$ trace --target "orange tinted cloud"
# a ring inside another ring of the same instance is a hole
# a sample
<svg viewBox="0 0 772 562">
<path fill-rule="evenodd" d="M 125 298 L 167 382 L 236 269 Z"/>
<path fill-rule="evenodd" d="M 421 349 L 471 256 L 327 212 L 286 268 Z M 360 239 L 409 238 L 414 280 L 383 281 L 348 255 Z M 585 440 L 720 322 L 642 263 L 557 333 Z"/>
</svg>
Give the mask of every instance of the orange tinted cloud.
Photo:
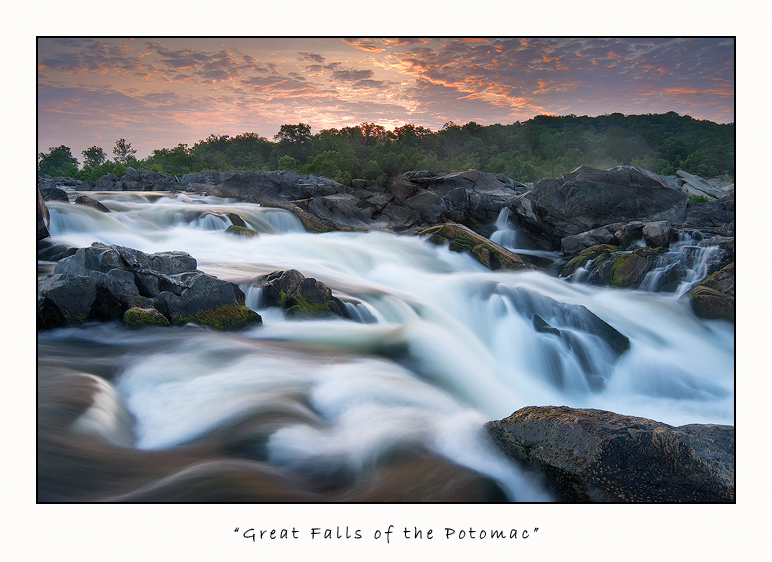
<svg viewBox="0 0 772 562">
<path fill-rule="evenodd" d="M 725 85 L 707 88 L 679 87 L 666 88 L 665 91 L 670 94 L 709 94 L 721 96 L 734 96 L 735 92 L 733 85 Z"/>
</svg>

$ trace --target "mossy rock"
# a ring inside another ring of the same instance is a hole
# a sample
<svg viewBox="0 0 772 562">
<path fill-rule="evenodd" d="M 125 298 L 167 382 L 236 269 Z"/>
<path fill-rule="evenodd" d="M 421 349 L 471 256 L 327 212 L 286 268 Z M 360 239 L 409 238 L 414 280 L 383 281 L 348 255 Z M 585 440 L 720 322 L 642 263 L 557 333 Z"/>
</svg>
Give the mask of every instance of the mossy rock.
<svg viewBox="0 0 772 562">
<path fill-rule="evenodd" d="M 735 298 L 705 286 L 697 286 L 690 290 L 687 294 L 690 300 L 693 311 L 699 317 L 707 319 L 721 319 L 735 322 Z"/>
<path fill-rule="evenodd" d="M 231 224 L 226 230 L 226 232 L 245 237 L 259 237 L 259 234 L 255 231 L 249 228 Z"/>
<path fill-rule="evenodd" d="M 668 250 L 665 248 L 654 248 L 648 247 L 639 248 L 631 253 L 619 255 L 615 257 L 611 267 L 609 284 L 613 286 L 625 288 L 637 288 L 645 278 L 647 273 L 653 268 L 656 262 L 656 257 L 660 254 Z"/>
<path fill-rule="evenodd" d="M 588 261 L 593 260 L 592 267 L 596 266 L 609 257 L 613 253 L 619 251 L 620 247 L 604 244 L 599 244 L 585 249 L 569 261 L 563 269 L 560 275 L 567 277 L 574 273 L 578 269 L 584 266 Z"/>
<path fill-rule="evenodd" d="M 181 325 L 189 323 L 194 323 L 222 331 L 229 330 L 236 330 L 263 323 L 260 315 L 253 311 L 243 304 L 226 304 L 215 308 L 199 312 L 191 316 L 180 319 L 176 324 Z"/>
<path fill-rule="evenodd" d="M 736 265 L 732 262 L 722 269 L 710 275 L 684 295 L 689 298 L 694 313 L 701 318 L 712 319 L 721 319 L 735 322 L 735 279 L 734 270 Z"/>
<path fill-rule="evenodd" d="M 421 236 L 428 236 L 428 240 L 437 245 L 442 245 L 448 241 L 450 251 L 469 254 L 486 267 L 492 270 L 511 270 L 532 269 L 531 265 L 523 261 L 520 257 L 468 228 L 453 222 L 424 229 L 417 234 Z"/>
<path fill-rule="evenodd" d="M 162 315 L 159 311 L 154 308 L 141 308 L 135 307 L 127 310 L 123 316 L 123 322 L 129 327 L 154 326 L 170 326 L 171 324 L 167 318 Z"/>
</svg>

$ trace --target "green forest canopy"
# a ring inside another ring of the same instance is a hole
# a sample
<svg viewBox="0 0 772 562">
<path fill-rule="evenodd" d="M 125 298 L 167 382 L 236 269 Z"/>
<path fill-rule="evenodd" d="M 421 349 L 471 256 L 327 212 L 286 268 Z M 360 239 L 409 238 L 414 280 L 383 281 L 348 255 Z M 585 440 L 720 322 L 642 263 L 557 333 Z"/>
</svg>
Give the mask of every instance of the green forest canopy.
<svg viewBox="0 0 772 562">
<path fill-rule="evenodd" d="M 449 121 L 438 132 L 408 123 L 391 131 L 374 123 L 336 129 L 326 129 L 312 135 L 308 124 L 284 125 L 271 141 L 252 132 L 232 137 L 213 134 L 191 146 L 181 143 L 172 148 L 155 149 L 147 158 L 136 160 L 131 144 L 122 139 L 116 141 L 114 161 L 105 160 L 101 147 L 92 147 L 83 152 L 85 164 L 81 167 L 64 144 L 38 156 L 38 171 L 53 176 L 66 176 L 84 180 L 98 178 L 106 174 L 123 175 L 126 166 L 177 175 L 204 170 L 290 170 L 324 176 L 349 185 L 353 178 L 390 179 L 406 171 L 427 169 L 435 173 L 451 173 L 472 168 L 493 173 L 502 173 L 520 182 L 533 181 L 543 177 L 557 177 L 581 165 L 604 169 L 619 165 L 635 165 L 665 175 L 673 175 L 679 169 L 707 178 L 735 174 L 735 124 L 720 124 L 670 112 L 665 114 L 627 115 L 616 113 L 594 117 L 570 115 L 564 116 L 539 115 L 527 121 L 483 126 L 471 121 L 461 126 Z"/>
</svg>

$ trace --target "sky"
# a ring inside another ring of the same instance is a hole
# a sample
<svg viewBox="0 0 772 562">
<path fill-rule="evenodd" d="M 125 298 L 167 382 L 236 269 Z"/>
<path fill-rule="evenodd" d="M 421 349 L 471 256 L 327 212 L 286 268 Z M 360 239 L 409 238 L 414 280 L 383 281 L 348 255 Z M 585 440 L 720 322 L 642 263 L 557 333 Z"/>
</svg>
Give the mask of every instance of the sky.
<svg viewBox="0 0 772 562">
<path fill-rule="evenodd" d="M 116 140 L 124 137 L 142 158 L 159 148 L 171 148 L 182 142 L 190 146 L 212 134 L 233 136 L 252 131 L 271 140 L 282 124 L 308 123 L 313 133 L 372 121 L 389 129 L 410 123 L 438 131 L 447 121 L 462 124 L 473 121 L 483 125 L 524 121 L 539 114 L 595 116 L 615 112 L 634 114 L 675 112 L 721 123 L 734 122 L 735 46 L 733 38 L 368 38 L 215 38 L 144 37 L 138 38 L 37 38 L 37 89 L 38 153 L 63 144 L 69 147 L 81 162 L 83 149 L 100 145 L 110 157 Z"/>
</svg>

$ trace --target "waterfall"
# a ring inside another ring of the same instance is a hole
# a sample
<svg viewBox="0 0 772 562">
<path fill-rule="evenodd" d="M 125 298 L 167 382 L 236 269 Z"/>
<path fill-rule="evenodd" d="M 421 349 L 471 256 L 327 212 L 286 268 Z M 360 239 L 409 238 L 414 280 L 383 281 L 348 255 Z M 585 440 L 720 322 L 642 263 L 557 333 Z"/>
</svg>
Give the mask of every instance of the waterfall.
<svg viewBox="0 0 772 562">
<path fill-rule="evenodd" d="M 719 264 L 722 254 L 720 246 L 702 243 L 691 234 L 687 232 L 680 232 L 677 240 L 670 245 L 669 251 L 659 256 L 655 268 L 647 274 L 641 284 L 640 290 L 655 291 L 669 290 L 679 296 L 683 295 L 697 283 L 708 275 L 710 266 Z M 669 273 L 675 279 L 667 286 Z"/>
<path fill-rule="evenodd" d="M 260 312 L 264 325 L 239 333 L 219 333 L 199 327 L 131 330 L 116 323 L 90 324 L 38 333 L 38 367 L 41 378 L 53 377 L 63 369 L 86 373 L 109 381 L 135 421 L 135 450 L 173 451 L 189 443 L 202 448 L 212 443 L 279 470 L 334 482 L 350 482 L 388 466 L 397 451 L 421 451 L 493 478 L 511 501 L 543 501 L 549 496 L 495 450 L 480 430 L 486 421 L 502 418 L 525 406 L 551 404 L 604 409 L 679 425 L 689 423 L 734 423 L 734 327 L 724 322 L 697 319 L 684 302 L 670 295 L 584 286 L 536 271 L 519 272 L 489 271 L 471 257 L 414 237 L 378 232 L 305 233 L 289 212 L 229 200 L 186 195 L 94 194 L 112 212 L 103 213 L 77 205 L 50 203 L 52 241 L 80 247 L 99 242 L 129 246 L 148 253 L 178 249 L 192 254 L 201 270 L 239 284 L 246 296 L 246 305 Z M 344 302 L 351 319 L 288 320 L 280 310 L 265 308 L 257 281 L 269 272 L 293 268 L 328 285 Z M 223 232 L 229 213 L 236 213 L 262 236 L 248 239 Z M 695 276 L 710 263 L 710 256 L 694 253 Z M 499 217 L 497 234 L 511 231 L 506 208 Z M 617 332 L 629 339 L 629 347 L 620 352 L 610 334 Z M 693 241 L 683 240 L 683 252 L 693 252 Z"/>
</svg>

